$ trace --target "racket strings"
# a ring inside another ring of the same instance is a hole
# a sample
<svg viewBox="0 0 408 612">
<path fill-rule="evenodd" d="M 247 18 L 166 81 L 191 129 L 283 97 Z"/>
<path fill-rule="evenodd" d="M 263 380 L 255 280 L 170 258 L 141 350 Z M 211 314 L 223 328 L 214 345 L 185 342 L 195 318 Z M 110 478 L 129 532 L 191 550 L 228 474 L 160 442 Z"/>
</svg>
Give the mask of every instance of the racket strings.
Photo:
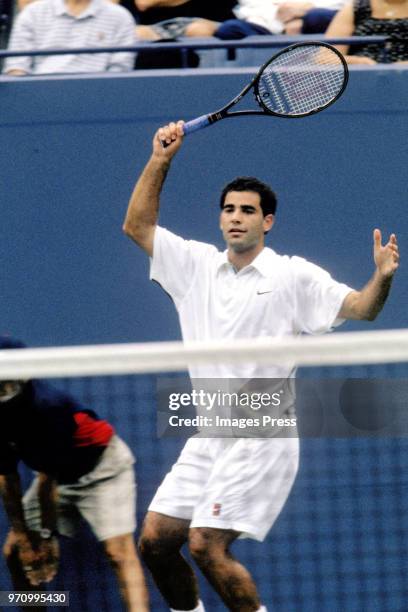
<svg viewBox="0 0 408 612">
<path fill-rule="evenodd" d="M 258 88 L 258 95 L 268 110 L 281 115 L 294 116 L 307 114 L 327 105 L 335 99 L 342 90 L 345 79 L 345 71 L 342 61 L 335 51 L 330 48 L 316 45 L 305 45 L 292 48 L 276 57 L 264 70 L 259 79 Z"/>
</svg>

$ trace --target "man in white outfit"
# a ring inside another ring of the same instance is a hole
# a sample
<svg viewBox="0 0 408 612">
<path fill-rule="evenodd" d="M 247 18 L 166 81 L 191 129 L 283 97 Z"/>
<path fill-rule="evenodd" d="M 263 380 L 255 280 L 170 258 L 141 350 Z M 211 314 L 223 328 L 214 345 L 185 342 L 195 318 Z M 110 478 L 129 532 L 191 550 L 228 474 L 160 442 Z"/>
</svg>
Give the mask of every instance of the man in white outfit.
<svg viewBox="0 0 408 612">
<path fill-rule="evenodd" d="M 282 256 L 264 246 L 264 236 L 273 227 L 276 204 L 275 194 L 268 186 L 253 178 L 243 177 L 233 181 L 222 191 L 220 225 L 227 247 L 223 254 L 211 245 L 182 239 L 157 225 L 160 193 L 172 159 L 183 142 L 183 121 L 159 129 L 154 137 L 152 155 L 133 191 L 123 229 L 151 258 L 151 275 L 172 298 L 178 311 L 184 340 L 192 340 L 294 336 L 303 333 L 324 333 L 345 319 L 374 319 L 386 300 L 393 275 L 398 266 L 398 249 L 395 234 L 383 247 L 379 230 L 374 231 L 374 257 L 376 269 L 372 278 L 360 292 L 332 279 L 327 272 L 301 258 Z M 249 571 L 231 555 L 230 546 L 237 537 L 248 537 L 262 541 L 281 511 L 295 479 L 298 463 L 298 442 L 296 438 L 277 435 L 271 438 L 193 438 L 188 441 L 176 463 L 159 488 L 149 508 L 142 531 L 140 546 L 142 554 L 155 579 L 157 585 L 172 611 L 204 612 L 205 608 L 199 597 L 196 578 L 192 569 L 179 551 L 187 541 L 192 557 L 229 610 L 236 612 L 266 612 Z M 266 367 L 251 363 L 231 367 L 224 365 L 190 369 L 191 378 L 274 379 L 293 375 L 291 368 Z"/>
</svg>

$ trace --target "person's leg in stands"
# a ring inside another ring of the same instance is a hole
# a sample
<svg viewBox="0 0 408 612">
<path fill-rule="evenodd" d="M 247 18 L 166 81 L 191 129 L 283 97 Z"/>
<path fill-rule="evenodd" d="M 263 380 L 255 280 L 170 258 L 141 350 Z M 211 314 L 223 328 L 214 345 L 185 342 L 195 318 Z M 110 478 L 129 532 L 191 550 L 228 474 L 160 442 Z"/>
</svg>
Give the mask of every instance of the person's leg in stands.
<svg viewBox="0 0 408 612">
<path fill-rule="evenodd" d="M 228 20 L 220 24 L 219 28 L 214 32 L 214 36 L 220 39 L 225 40 L 239 39 L 254 35 L 269 35 L 272 33 L 264 27 L 238 19 L 231 19 L 233 20 Z"/>
<path fill-rule="evenodd" d="M 303 34 L 307 34 L 324 33 L 332 20 L 336 14 L 337 11 L 328 9 L 319 8 L 315 8 L 307 12 L 303 17 L 303 22 L 301 32 Z"/>
</svg>

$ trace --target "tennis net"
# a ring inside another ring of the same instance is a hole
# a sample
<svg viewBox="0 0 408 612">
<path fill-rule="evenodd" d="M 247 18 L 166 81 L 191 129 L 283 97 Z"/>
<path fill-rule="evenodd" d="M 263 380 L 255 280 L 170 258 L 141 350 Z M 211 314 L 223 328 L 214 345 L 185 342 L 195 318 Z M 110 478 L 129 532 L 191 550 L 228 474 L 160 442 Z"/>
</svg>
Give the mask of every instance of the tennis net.
<svg viewBox="0 0 408 612">
<path fill-rule="evenodd" d="M 408 457 L 408 419 L 405 414 L 408 395 L 408 329 L 376 332 L 340 333 L 322 337 L 192 344 L 162 343 L 5 350 L 0 352 L 0 380 L 46 379 L 47 383 L 72 395 L 84 406 L 110 422 L 135 453 L 138 488 L 137 514 L 139 526 L 154 492 L 178 455 L 186 437 L 196 429 L 182 428 L 173 436 L 162 422 L 172 414 L 168 401 L 171 394 L 191 394 L 186 369 L 193 363 L 242 363 L 246 361 L 300 366 L 297 379 L 296 412 L 301 440 L 300 469 L 293 488 L 282 512 L 265 541 L 241 540 L 234 545 L 234 552 L 252 573 L 268 610 L 287 612 L 347 611 L 394 612 L 407 610 L 408 592 L 405 569 L 408 562 L 408 479 L 405 468 Z M 60 572 L 49 588 L 58 591 L 70 591 L 70 608 L 83 612 L 97 609 L 111 612 L 122 609 L 114 577 L 89 531 L 85 528 L 80 538 L 63 540 Z M 216 612 L 225 609 L 216 595 L 200 577 L 202 597 L 207 609 Z M 152 611 L 160 612 L 168 609 L 149 578 Z M 12 589 L 3 559 L 0 563 L 0 590 Z M 2 508 L 0 514 L 0 537 L 5 538 L 8 524 Z M 31 479 L 31 473 L 24 470 L 23 478 L 26 485 Z M 231 434 L 235 437 L 245 434 L 235 428 Z M 282 381 L 274 381 L 272 388 L 282 385 Z M 191 401 L 187 413 L 193 419 Z M 212 389 L 223 383 L 211 381 Z M 249 393 L 260 392 L 256 385 Z"/>
</svg>

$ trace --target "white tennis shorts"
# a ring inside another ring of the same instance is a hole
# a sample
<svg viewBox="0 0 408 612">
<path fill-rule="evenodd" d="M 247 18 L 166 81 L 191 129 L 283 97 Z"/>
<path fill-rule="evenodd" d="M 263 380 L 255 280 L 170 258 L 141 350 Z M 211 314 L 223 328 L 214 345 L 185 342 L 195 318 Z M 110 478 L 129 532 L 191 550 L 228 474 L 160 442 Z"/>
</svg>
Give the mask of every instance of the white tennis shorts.
<svg viewBox="0 0 408 612">
<path fill-rule="evenodd" d="M 167 474 L 152 500 L 149 510 L 173 517 L 190 520 L 190 527 L 204 527 L 217 528 L 241 532 L 240 537 L 249 537 L 259 541 L 263 540 L 280 513 L 287 499 L 297 474 L 299 458 L 299 442 L 297 438 L 239 439 L 225 439 L 191 438 L 186 444 L 172 470 Z"/>
<path fill-rule="evenodd" d="M 58 532 L 69 537 L 74 537 L 82 518 L 89 524 L 97 539 L 101 541 L 120 535 L 131 533 L 136 529 L 136 490 L 135 477 L 133 465 L 135 460 L 131 451 L 124 441 L 114 434 L 98 463 L 93 470 L 72 484 L 62 484 L 57 486 L 58 499 L 57 504 L 57 524 Z M 28 527 L 33 530 L 39 530 L 41 526 L 41 514 L 38 497 L 38 476 L 31 484 L 24 496 L 23 500 L 25 516 Z"/>
</svg>

